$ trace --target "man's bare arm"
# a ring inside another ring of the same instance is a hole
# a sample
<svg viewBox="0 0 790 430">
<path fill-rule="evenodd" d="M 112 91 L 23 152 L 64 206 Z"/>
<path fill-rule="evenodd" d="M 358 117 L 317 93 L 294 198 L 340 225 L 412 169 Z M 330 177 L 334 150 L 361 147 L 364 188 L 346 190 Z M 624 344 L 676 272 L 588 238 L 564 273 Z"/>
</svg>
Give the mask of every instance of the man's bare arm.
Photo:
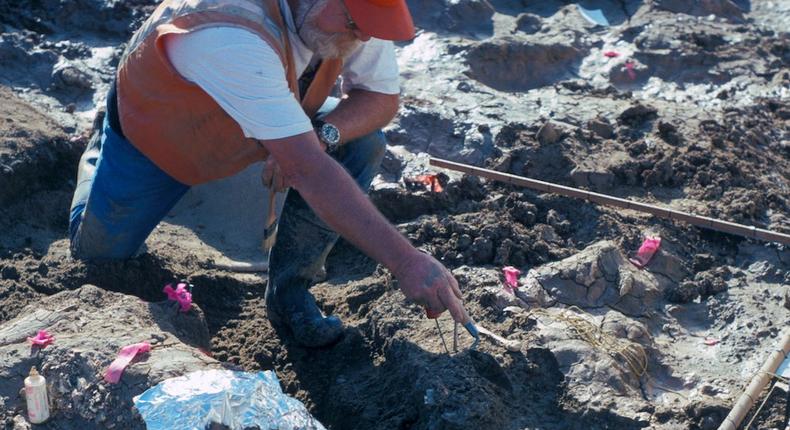
<svg viewBox="0 0 790 430">
<path fill-rule="evenodd" d="M 288 138 L 262 142 L 277 162 L 287 183 L 299 192 L 319 217 L 342 236 L 361 249 L 365 253 L 393 270 L 402 258 L 414 251 L 406 239 L 382 216 L 343 168 L 321 149 L 315 133 L 310 132 Z M 370 237 L 375 237 L 377 245 L 369 241 Z"/>
<path fill-rule="evenodd" d="M 399 96 L 357 89 L 349 92 L 348 97 L 344 98 L 334 110 L 325 116 L 324 120 L 338 127 L 342 140 L 340 144 L 359 138 L 384 127 L 394 118 L 397 113 L 399 105 Z"/>
</svg>

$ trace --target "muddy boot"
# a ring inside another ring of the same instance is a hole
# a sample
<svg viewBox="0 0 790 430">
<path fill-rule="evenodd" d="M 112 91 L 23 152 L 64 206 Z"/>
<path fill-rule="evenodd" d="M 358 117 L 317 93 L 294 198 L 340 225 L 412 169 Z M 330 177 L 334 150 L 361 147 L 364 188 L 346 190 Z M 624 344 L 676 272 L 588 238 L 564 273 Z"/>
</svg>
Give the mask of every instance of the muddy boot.
<svg viewBox="0 0 790 430">
<path fill-rule="evenodd" d="M 269 278 L 265 298 L 268 319 L 278 331 L 285 329 L 284 335 L 291 336 L 299 344 L 309 347 L 319 347 L 331 345 L 341 337 L 343 330 L 341 320 L 334 316 L 324 317 L 313 296 L 308 290 L 316 270 L 322 265 L 321 257 L 326 247 L 336 241 L 338 235 L 327 227 L 312 211 L 296 191 L 290 190 L 287 196 L 283 211 L 279 219 L 278 238 L 271 251 L 270 257 Z"/>
<path fill-rule="evenodd" d="M 295 190 L 289 190 L 279 219 L 278 237 L 270 253 L 269 278 L 265 300 L 268 318 L 277 329 L 286 328 L 297 343 L 310 347 L 328 346 L 338 341 L 343 333 L 343 326 L 339 318 L 334 316 L 324 317 L 308 288 L 311 283 L 326 277 L 325 260 L 339 236 L 319 218 Z M 335 156 L 358 183 L 361 189 L 366 191 L 383 157 L 386 145 L 382 133 L 378 132 L 346 144 Z"/>
<path fill-rule="evenodd" d="M 306 285 L 291 286 L 287 288 L 280 288 L 274 287 L 270 284 L 267 288 L 265 298 L 267 317 L 276 328 L 285 329 L 291 334 L 296 342 L 305 347 L 321 347 L 328 346 L 337 342 L 343 334 L 343 325 L 339 318 L 333 316 L 325 317 L 318 307 L 313 296 L 308 290 Z"/>
</svg>

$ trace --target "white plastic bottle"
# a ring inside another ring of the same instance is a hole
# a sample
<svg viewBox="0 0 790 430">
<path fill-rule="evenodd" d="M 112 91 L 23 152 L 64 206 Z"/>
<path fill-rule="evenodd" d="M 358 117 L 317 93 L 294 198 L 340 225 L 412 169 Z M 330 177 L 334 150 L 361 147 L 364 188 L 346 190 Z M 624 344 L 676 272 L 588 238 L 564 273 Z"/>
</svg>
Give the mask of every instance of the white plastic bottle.
<svg viewBox="0 0 790 430">
<path fill-rule="evenodd" d="M 25 394 L 28 412 L 28 419 L 33 424 L 37 424 L 42 423 L 48 419 L 50 415 L 49 402 L 47 393 L 46 380 L 43 376 L 39 374 L 35 367 L 32 367 L 29 376 L 24 380 Z"/>
</svg>

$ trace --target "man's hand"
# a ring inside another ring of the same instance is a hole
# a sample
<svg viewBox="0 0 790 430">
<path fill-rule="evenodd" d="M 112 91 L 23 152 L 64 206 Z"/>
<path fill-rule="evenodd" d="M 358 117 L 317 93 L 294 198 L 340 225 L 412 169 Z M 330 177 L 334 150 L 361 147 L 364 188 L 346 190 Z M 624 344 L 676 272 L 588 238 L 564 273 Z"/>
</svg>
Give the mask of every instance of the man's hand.
<svg viewBox="0 0 790 430">
<path fill-rule="evenodd" d="M 413 256 L 399 266 L 398 271 L 395 275 L 399 282 L 399 286 L 408 299 L 425 307 L 429 317 L 434 318 L 448 309 L 454 320 L 462 324 L 468 323 L 471 319 L 463 305 L 461 292 L 453 275 L 440 263 L 430 255 L 420 252 L 415 252 Z"/>
<path fill-rule="evenodd" d="M 262 172 L 262 182 L 265 187 L 273 189 L 276 192 L 280 192 L 284 190 L 289 186 L 281 169 L 274 157 L 270 156 L 265 160 L 264 169 Z"/>
</svg>

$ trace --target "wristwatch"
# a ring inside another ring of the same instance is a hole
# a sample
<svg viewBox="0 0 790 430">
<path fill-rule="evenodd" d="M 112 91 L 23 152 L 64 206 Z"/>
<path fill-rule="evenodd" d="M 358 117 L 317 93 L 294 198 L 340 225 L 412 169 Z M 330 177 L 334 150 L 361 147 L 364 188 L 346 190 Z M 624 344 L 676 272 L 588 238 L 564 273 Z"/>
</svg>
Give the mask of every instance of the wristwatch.
<svg viewBox="0 0 790 430">
<path fill-rule="evenodd" d="M 313 125 L 320 140 L 326 144 L 326 152 L 331 153 L 339 146 L 340 138 L 340 133 L 337 127 L 327 122 L 320 120 L 313 121 Z"/>
</svg>

